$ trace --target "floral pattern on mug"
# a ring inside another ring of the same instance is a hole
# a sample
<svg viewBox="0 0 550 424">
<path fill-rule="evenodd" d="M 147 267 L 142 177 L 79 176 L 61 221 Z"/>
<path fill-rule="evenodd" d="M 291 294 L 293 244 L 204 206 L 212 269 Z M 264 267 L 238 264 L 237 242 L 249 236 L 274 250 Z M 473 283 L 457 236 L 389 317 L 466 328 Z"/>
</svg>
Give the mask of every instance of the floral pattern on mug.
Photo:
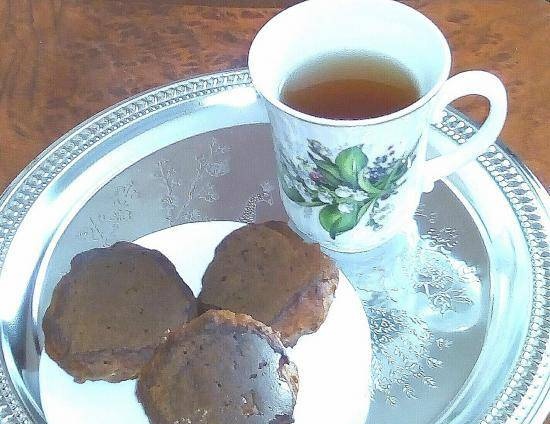
<svg viewBox="0 0 550 424">
<path fill-rule="evenodd" d="M 391 209 L 391 202 L 384 202 L 394 194 L 405 180 L 404 176 L 415 159 L 415 149 L 405 157 L 396 158 L 393 146 L 389 146 L 385 154 L 372 160 L 367 156 L 364 145 L 358 145 L 344 149 L 335 155 L 317 140 L 308 139 L 308 159 L 298 158 L 292 160 L 280 153 L 280 178 L 282 189 L 290 200 L 303 207 L 320 207 L 319 216 L 320 224 L 330 235 L 333 240 L 339 235 L 356 227 L 365 214 L 369 213 L 369 218 L 366 224 L 377 231 L 381 226 L 380 222 Z"/>
</svg>

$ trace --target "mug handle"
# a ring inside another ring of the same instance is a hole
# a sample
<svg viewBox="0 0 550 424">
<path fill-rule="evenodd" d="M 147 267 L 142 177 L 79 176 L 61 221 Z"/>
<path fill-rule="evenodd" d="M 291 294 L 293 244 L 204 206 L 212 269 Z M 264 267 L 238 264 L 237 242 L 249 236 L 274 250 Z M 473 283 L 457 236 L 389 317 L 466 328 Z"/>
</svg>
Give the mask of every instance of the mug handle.
<svg viewBox="0 0 550 424">
<path fill-rule="evenodd" d="M 457 147 L 451 152 L 426 161 L 425 167 L 426 171 L 424 183 L 424 192 L 433 189 L 434 182 L 453 173 L 468 162 L 483 154 L 496 139 L 501 131 L 505 121 L 507 110 L 507 97 L 505 88 L 501 81 L 495 75 L 482 71 L 467 71 L 456 75 L 446 81 L 436 97 L 432 116 L 431 123 L 439 122 L 440 114 L 447 105 L 458 98 L 468 95 L 480 95 L 488 99 L 490 106 L 489 114 L 480 129 L 465 143 Z"/>
</svg>

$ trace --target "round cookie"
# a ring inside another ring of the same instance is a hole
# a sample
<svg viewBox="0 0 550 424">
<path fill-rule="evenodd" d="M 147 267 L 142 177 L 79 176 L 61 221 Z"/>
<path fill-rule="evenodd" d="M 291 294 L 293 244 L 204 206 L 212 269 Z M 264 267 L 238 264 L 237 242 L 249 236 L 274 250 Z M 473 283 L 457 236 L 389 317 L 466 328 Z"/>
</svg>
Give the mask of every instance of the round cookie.
<svg viewBox="0 0 550 424">
<path fill-rule="evenodd" d="M 294 422 L 293 415 L 298 389 L 298 375 L 296 367 L 289 361 L 281 341 L 273 330 L 249 316 L 221 310 L 207 312 L 178 329 L 171 331 L 156 350 L 152 359 L 143 369 L 138 380 L 136 394 L 152 424 L 218 424 L 235 423 L 262 424 L 289 424 Z"/>
<path fill-rule="evenodd" d="M 119 242 L 110 247 L 94 249 L 76 255 L 71 262 L 71 269 L 56 286 L 42 323 L 45 339 L 45 349 L 49 356 L 78 382 L 89 380 L 103 380 L 114 382 L 135 378 L 142 367 L 151 357 L 166 330 L 187 322 L 197 315 L 196 301 L 191 291 L 178 274 L 173 264 L 160 252 L 126 242 Z"/>
<path fill-rule="evenodd" d="M 199 296 L 199 303 L 201 310 L 216 309 L 224 309 L 249 315 L 278 331 L 285 346 L 294 346 L 301 336 L 315 332 L 324 321 L 334 297 L 338 282 L 338 270 L 330 258 L 321 252 L 319 245 L 306 243 L 283 223 L 272 221 L 264 224 L 251 224 L 233 231 L 222 241 L 216 249 L 214 258 L 208 267 L 202 279 L 202 290 Z"/>
</svg>

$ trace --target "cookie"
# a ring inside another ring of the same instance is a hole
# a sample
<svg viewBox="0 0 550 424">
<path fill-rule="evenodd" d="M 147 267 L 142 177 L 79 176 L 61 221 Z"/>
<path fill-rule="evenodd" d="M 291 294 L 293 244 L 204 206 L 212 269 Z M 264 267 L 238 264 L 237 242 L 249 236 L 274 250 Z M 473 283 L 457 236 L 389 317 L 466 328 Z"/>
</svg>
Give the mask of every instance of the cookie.
<svg viewBox="0 0 550 424">
<path fill-rule="evenodd" d="M 219 424 L 236 423 L 259 424 L 289 424 L 294 422 L 293 415 L 298 389 L 298 376 L 296 367 L 289 361 L 281 341 L 273 330 L 249 316 L 221 310 L 207 312 L 176 330 L 171 331 L 155 352 L 153 358 L 143 369 L 137 384 L 137 396 L 152 424 Z"/>
<path fill-rule="evenodd" d="M 321 251 L 319 245 L 306 243 L 283 223 L 273 221 L 263 224 L 251 224 L 234 231 L 223 240 L 216 249 L 214 257 L 203 276 L 199 304 L 201 311 L 212 309 L 223 309 L 250 315 L 278 331 L 285 346 L 294 346 L 300 336 L 315 332 L 324 321 L 334 297 L 338 282 L 338 270 L 332 260 Z"/>
<path fill-rule="evenodd" d="M 89 380 L 103 380 L 114 382 L 135 378 L 143 366 L 151 357 L 166 330 L 186 323 L 197 315 L 196 301 L 191 290 L 179 276 L 173 264 L 159 252 L 126 242 L 119 242 L 110 247 L 94 249 L 78 254 L 72 261 L 70 270 L 55 287 L 50 304 L 45 314 L 42 325 L 45 338 L 45 349 L 48 355 L 78 382 Z"/>
</svg>

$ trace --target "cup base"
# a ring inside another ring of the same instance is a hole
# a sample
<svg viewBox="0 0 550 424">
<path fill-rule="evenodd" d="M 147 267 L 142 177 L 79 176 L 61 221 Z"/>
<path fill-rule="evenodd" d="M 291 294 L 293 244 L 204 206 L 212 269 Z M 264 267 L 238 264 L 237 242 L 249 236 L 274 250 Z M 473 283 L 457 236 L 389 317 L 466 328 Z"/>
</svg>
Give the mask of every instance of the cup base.
<svg viewBox="0 0 550 424">
<path fill-rule="evenodd" d="M 418 230 L 416 222 L 411 218 L 406 224 L 398 228 L 395 232 L 387 234 L 386 236 L 378 240 L 376 244 L 349 246 L 336 247 L 332 244 L 328 244 L 321 241 L 316 240 L 308 234 L 299 230 L 292 220 L 289 219 L 288 226 L 306 242 L 319 244 L 324 251 L 326 251 L 327 255 L 332 256 L 331 252 L 335 254 L 341 253 L 346 254 L 355 254 L 368 252 L 379 249 L 386 249 L 388 246 L 393 244 L 395 240 L 404 238 L 408 240 L 415 240 L 418 236 Z"/>
</svg>

